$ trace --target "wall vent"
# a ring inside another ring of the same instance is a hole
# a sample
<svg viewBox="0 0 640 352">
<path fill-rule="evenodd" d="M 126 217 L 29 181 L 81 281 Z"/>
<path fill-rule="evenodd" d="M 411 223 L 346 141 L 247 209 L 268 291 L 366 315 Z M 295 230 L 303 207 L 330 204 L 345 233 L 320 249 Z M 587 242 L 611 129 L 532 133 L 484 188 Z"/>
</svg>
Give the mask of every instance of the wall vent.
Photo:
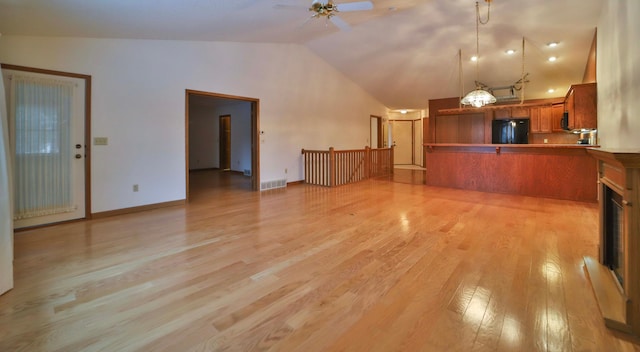
<svg viewBox="0 0 640 352">
<path fill-rule="evenodd" d="M 243 175 L 246 176 L 251 176 L 251 170 L 249 169 L 244 169 Z"/>
<path fill-rule="evenodd" d="M 285 188 L 287 184 L 286 179 L 281 179 L 277 180 L 267 181 L 261 183 L 261 188 L 260 186 L 261 191 L 279 188 Z"/>
</svg>

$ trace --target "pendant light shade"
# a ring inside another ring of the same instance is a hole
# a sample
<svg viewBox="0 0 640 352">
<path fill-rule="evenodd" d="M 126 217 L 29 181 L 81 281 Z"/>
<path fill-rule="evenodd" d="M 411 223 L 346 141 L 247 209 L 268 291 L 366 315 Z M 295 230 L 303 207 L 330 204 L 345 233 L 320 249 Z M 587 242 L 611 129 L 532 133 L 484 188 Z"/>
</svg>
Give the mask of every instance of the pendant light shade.
<svg viewBox="0 0 640 352">
<path fill-rule="evenodd" d="M 466 105 L 470 105 L 474 107 L 481 107 L 486 105 L 495 103 L 497 101 L 495 97 L 490 93 L 479 86 L 477 86 L 476 89 L 467 94 L 461 101 L 461 104 Z M 491 0 L 484 0 L 489 4 L 488 7 L 487 18 L 484 22 L 480 20 L 479 5 L 476 0 L 476 61 L 475 59 L 476 67 L 476 85 L 479 80 L 479 70 L 478 63 L 480 59 L 479 52 L 479 24 L 484 24 L 488 23 L 489 19 L 490 7 Z"/>
<path fill-rule="evenodd" d="M 497 100 L 493 95 L 486 91 L 480 88 L 476 88 L 476 89 L 468 93 L 460 102 L 464 105 L 470 105 L 474 107 L 481 107 L 486 105 L 495 103 Z"/>
</svg>

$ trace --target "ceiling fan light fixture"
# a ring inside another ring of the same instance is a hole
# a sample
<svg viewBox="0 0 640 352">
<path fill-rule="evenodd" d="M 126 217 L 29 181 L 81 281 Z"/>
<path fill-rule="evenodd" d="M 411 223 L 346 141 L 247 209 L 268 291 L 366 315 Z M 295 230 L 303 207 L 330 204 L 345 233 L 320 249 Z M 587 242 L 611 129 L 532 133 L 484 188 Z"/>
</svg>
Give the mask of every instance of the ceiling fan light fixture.
<svg viewBox="0 0 640 352">
<path fill-rule="evenodd" d="M 350 27 L 347 22 L 341 19 L 337 14 L 340 12 L 346 12 L 368 10 L 373 9 L 373 3 L 370 1 L 363 1 L 351 2 L 336 4 L 331 0 L 313 0 L 308 10 L 314 14 L 310 18 L 319 18 L 323 17 L 330 21 L 340 29 L 344 31 L 349 31 Z"/>
</svg>

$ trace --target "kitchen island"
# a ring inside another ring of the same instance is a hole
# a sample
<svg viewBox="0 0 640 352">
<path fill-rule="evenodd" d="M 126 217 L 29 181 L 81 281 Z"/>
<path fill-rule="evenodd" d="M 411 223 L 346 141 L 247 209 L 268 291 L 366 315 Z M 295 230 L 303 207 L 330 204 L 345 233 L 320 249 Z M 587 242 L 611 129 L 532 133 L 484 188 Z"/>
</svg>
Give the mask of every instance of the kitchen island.
<svg viewBox="0 0 640 352">
<path fill-rule="evenodd" d="M 595 146 L 574 144 L 452 144 L 437 143 L 423 145 L 426 171 L 425 184 L 432 186 L 465 189 L 477 191 L 512 194 L 588 202 L 597 202 L 597 161 L 587 153 L 587 149 Z"/>
</svg>

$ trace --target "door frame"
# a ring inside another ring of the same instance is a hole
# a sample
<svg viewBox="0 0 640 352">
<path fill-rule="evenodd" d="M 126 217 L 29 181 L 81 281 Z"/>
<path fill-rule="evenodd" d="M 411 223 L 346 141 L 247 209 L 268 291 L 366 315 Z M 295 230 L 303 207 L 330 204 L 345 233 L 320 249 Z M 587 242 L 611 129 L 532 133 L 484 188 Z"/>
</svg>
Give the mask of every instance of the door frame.
<svg viewBox="0 0 640 352">
<path fill-rule="evenodd" d="M 84 133 L 85 161 L 84 165 L 85 185 L 85 211 L 84 220 L 91 219 L 91 109 L 91 96 L 92 90 L 91 83 L 92 77 L 88 75 L 52 70 L 28 67 L 8 64 L 0 64 L 0 68 L 4 69 L 27 72 L 43 74 L 75 78 L 84 80 L 85 88 L 84 97 L 85 95 L 84 104 Z M 35 226 L 37 227 L 44 226 L 48 226 L 48 224 Z M 78 221 L 76 220 L 68 220 L 71 221 Z"/>
<path fill-rule="evenodd" d="M 189 104 L 189 96 L 194 95 L 207 96 L 211 97 L 238 100 L 252 103 L 251 104 L 251 183 L 252 191 L 259 191 L 260 170 L 259 143 L 259 99 L 255 98 L 245 97 L 195 90 L 185 89 L 185 171 L 186 201 L 188 202 L 190 197 L 189 190 L 189 113 L 190 109 Z"/>
</svg>

